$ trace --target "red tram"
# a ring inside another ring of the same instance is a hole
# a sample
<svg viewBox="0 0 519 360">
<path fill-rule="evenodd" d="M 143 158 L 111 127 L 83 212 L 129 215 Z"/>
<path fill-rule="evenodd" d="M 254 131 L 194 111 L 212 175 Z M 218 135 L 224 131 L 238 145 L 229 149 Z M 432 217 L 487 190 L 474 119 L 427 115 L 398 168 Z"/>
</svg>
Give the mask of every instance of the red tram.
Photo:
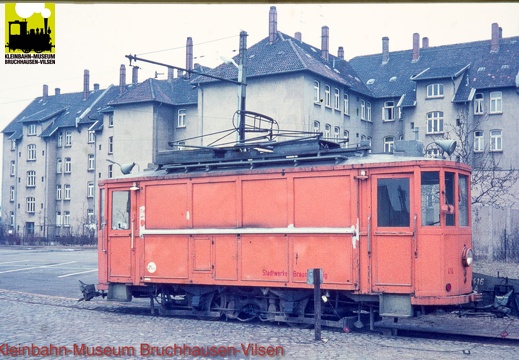
<svg viewBox="0 0 519 360">
<path fill-rule="evenodd" d="M 134 297 L 148 297 L 162 314 L 191 315 L 212 319 L 224 316 L 245 321 L 255 319 L 303 325 L 313 323 L 313 287 L 307 284 L 307 269 L 323 268 L 322 296 L 325 303 L 322 308 L 323 325 L 344 327 L 345 318 L 364 309 L 381 316 L 408 317 L 431 306 L 450 306 L 469 303 L 477 297 L 472 288 L 472 248 L 470 209 L 470 167 L 450 160 L 388 154 L 370 154 L 367 147 L 345 149 L 317 137 L 287 144 L 283 142 L 262 146 L 203 149 L 165 153 L 159 156 L 160 170 L 100 181 L 99 259 L 99 290 L 111 300 L 129 301 Z"/>
</svg>

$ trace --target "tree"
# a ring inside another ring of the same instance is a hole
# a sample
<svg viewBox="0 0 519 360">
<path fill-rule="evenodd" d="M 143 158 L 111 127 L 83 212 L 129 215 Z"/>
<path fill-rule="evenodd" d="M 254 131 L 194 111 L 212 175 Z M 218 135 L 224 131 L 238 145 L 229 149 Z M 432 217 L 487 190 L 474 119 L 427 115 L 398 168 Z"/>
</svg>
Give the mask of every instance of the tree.
<svg viewBox="0 0 519 360">
<path fill-rule="evenodd" d="M 454 139 L 459 142 L 454 155 L 458 161 L 468 164 L 472 167 L 472 200 L 472 204 L 481 204 L 494 206 L 499 208 L 510 206 L 518 200 L 513 190 L 519 179 L 518 170 L 512 167 L 505 168 L 501 165 L 502 157 L 502 153 L 490 151 L 490 144 L 475 143 L 479 131 L 482 131 L 483 125 L 489 118 L 488 114 L 477 116 L 473 116 L 469 119 L 466 108 L 463 110 L 458 110 L 458 116 L 455 125 L 450 125 L 445 137 Z"/>
</svg>

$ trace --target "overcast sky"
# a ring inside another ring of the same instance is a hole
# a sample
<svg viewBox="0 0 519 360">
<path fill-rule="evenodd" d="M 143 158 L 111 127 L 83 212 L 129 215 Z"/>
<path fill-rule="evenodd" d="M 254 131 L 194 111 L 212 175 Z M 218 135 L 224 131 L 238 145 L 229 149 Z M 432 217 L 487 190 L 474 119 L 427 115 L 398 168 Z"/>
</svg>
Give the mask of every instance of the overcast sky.
<svg viewBox="0 0 519 360">
<path fill-rule="evenodd" d="M 0 62 L 0 128 L 2 129 L 36 97 L 41 96 L 43 83 L 48 85 L 50 95 L 58 86 L 63 93 L 82 91 L 84 69 L 90 69 L 90 88 L 96 82 L 103 88 L 119 82 L 119 68 L 121 64 L 128 65 L 127 54 L 139 54 L 147 58 L 181 67 L 185 67 L 185 43 L 188 36 L 193 37 L 195 62 L 214 67 L 220 63 L 219 55 L 234 56 L 239 45 L 239 32 L 244 29 L 248 34 L 248 47 L 268 36 L 268 19 L 270 4 L 243 5 L 239 4 L 186 5 L 178 4 L 101 4 L 73 4 L 55 3 L 56 29 L 53 41 L 56 46 L 56 65 L 6 65 Z M 336 56 L 339 45 L 344 47 L 346 60 L 361 55 L 380 53 L 382 48 L 381 38 L 388 35 L 390 51 L 410 49 L 412 45 L 412 36 L 416 31 L 422 37 L 427 36 L 431 47 L 456 43 L 490 39 L 492 22 L 497 22 L 502 29 L 504 37 L 519 36 L 519 3 L 495 3 L 423 4 L 277 4 L 278 30 L 293 36 L 296 31 L 301 32 L 303 41 L 320 48 L 321 27 L 327 25 L 330 29 L 330 52 Z M 140 81 L 153 76 L 155 71 L 167 73 L 166 69 L 140 62 L 142 69 L 139 76 Z M 0 4 L 0 18 L 5 19 L 4 4 Z M 127 66 L 127 82 L 131 81 L 131 69 Z M 4 27 L 0 27 L 1 39 L 5 38 Z"/>
</svg>

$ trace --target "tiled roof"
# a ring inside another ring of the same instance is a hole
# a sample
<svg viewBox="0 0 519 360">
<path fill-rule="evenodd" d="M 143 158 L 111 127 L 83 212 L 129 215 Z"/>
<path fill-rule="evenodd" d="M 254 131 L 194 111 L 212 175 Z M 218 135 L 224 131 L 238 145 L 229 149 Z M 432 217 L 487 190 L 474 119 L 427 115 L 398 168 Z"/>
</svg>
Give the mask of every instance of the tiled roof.
<svg viewBox="0 0 519 360">
<path fill-rule="evenodd" d="M 415 103 L 415 81 L 462 76 L 466 76 L 455 97 L 455 101 L 468 101 L 472 88 L 479 89 L 498 88 L 516 86 L 515 80 L 519 70 L 519 37 L 499 39 L 499 52 L 490 52 L 490 40 L 425 48 L 420 48 L 420 58 L 416 61 L 412 61 L 412 50 L 389 52 L 389 60 L 386 64 L 382 64 L 382 54 L 355 57 L 350 60 L 350 64 L 371 91 L 374 97 L 381 98 L 389 98 L 405 94 L 405 104 L 409 105 Z"/>
<path fill-rule="evenodd" d="M 109 105 L 113 106 L 137 103 L 150 102 L 158 102 L 173 105 L 177 105 L 196 104 L 198 99 L 197 91 L 190 82 L 190 79 L 176 78 L 170 81 L 166 80 L 159 80 L 151 78 L 139 84 L 129 87 L 126 92 L 114 99 Z"/>
<path fill-rule="evenodd" d="M 45 122 L 50 121 L 50 124 L 41 132 L 40 137 L 46 137 L 52 135 L 59 128 L 74 127 L 80 124 L 87 124 L 94 123 L 96 118 L 98 118 L 97 112 L 106 105 L 108 101 L 112 100 L 117 93 L 117 89 L 111 86 L 107 89 L 90 92 L 89 96 L 84 101 L 82 92 L 55 95 L 36 98 L 13 120 L 1 131 L 12 138 L 20 138 L 22 133 L 24 123 L 35 122 Z"/>
<path fill-rule="evenodd" d="M 336 82 L 364 94 L 370 95 L 370 91 L 356 74 L 348 61 L 329 54 L 328 61 L 321 57 L 321 50 L 282 33 L 278 32 L 277 40 L 270 44 L 268 37 L 251 46 L 246 52 L 246 78 L 290 73 L 302 71 L 309 71 Z M 208 74 L 228 79 L 237 80 L 239 70 L 232 64 L 222 64 L 208 73 Z M 207 77 L 199 76 L 194 79 L 193 83 L 204 83 L 218 81 Z M 239 55 L 232 59 L 238 63 Z"/>
</svg>

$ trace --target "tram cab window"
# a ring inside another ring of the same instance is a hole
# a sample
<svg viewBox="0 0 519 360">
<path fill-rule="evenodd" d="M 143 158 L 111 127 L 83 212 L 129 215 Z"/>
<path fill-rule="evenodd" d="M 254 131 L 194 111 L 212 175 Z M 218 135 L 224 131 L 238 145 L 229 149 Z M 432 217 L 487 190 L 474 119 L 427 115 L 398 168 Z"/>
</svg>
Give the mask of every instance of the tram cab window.
<svg viewBox="0 0 519 360">
<path fill-rule="evenodd" d="M 111 230 L 129 230 L 130 201 L 130 191 L 114 191 L 112 194 L 112 222 Z"/>
<path fill-rule="evenodd" d="M 440 191 L 439 172 L 422 172 L 421 177 L 421 189 L 422 211 L 422 226 L 440 226 Z"/>
<path fill-rule="evenodd" d="M 455 204 L 454 200 L 455 178 L 455 174 L 451 172 L 445 172 L 445 203 L 448 207 L 453 210 L 445 212 L 445 222 L 446 226 L 455 226 L 455 219 L 453 211 L 454 204 Z"/>
<path fill-rule="evenodd" d="M 408 178 L 392 178 L 388 179 L 378 179 L 377 188 L 377 197 L 378 201 L 377 206 L 377 223 L 379 227 L 406 227 L 410 226 L 410 199 L 409 192 L 410 183 Z"/>
<path fill-rule="evenodd" d="M 468 176 L 464 175 L 459 175 L 459 180 L 458 188 L 459 186 L 458 202 L 459 226 L 469 226 L 468 201 L 469 203 L 468 194 Z"/>
</svg>

